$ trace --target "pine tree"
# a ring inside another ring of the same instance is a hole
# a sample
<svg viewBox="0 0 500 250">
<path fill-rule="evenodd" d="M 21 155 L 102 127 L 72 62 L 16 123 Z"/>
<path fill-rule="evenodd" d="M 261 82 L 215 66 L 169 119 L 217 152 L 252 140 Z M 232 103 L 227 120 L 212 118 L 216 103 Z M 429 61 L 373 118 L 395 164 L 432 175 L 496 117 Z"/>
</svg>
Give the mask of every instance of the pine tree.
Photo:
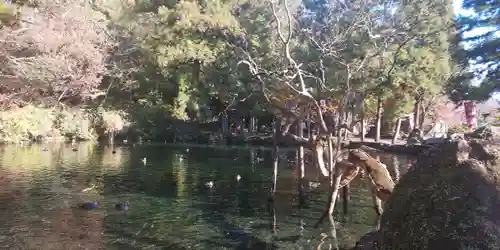
<svg viewBox="0 0 500 250">
<path fill-rule="evenodd" d="M 474 14 L 469 16 L 459 16 L 458 21 L 462 34 L 460 41 L 467 44 L 465 49 L 459 53 L 457 60 L 464 59 L 472 61 L 473 65 L 479 65 L 479 67 L 475 67 L 474 72 L 468 72 L 458 77 L 450 88 L 452 99 L 456 102 L 463 100 L 476 100 L 483 101 L 488 99 L 495 92 L 500 90 L 500 6 L 500 2 L 489 0 L 464 0 L 462 8 L 474 11 Z M 475 29 L 482 29 L 487 31 L 478 35 L 468 36 L 465 34 Z M 483 74 L 486 76 L 479 85 L 473 83 L 474 77 Z"/>
</svg>

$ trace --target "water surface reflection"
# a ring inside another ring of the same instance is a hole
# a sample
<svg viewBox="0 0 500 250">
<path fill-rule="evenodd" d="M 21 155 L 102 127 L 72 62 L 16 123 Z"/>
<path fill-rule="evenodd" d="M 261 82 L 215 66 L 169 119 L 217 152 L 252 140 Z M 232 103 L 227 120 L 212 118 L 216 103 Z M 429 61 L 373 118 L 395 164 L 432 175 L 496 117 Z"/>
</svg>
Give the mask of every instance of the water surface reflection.
<svg viewBox="0 0 500 250">
<path fill-rule="evenodd" d="M 262 148 L 220 148 L 142 145 L 134 147 L 116 147 L 115 152 L 109 147 L 90 144 L 78 144 L 78 151 L 72 151 L 71 146 L 66 144 L 21 146 L 5 146 L 0 149 L 0 247 L 8 249 L 279 249 L 316 249 L 319 245 L 326 250 L 335 241 L 330 235 L 331 229 L 327 222 L 321 228 L 315 229 L 311 226 L 320 217 L 327 198 L 326 184 L 313 191 L 308 192 L 307 207 L 298 207 L 296 184 L 297 171 L 287 158 L 293 158 L 293 152 L 283 152 L 275 206 L 267 207 L 267 194 L 270 187 L 270 151 Z M 339 245 L 345 247 L 352 245 L 357 238 L 374 227 L 376 216 L 372 208 L 366 180 L 357 179 L 352 185 L 349 215 L 336 214 L 336 231 Z M 403 175 L 407 169 L 408 158 L 390 155 L 380 155 L 381 161 L 387 164 L 395 177 Z M 100 201 L 100 209 L 85 212 L 75 207 L 78 202 L 95 200 Z M 114 204 L 118 202 L 130 202 L 129 212 L 115 211 Z M 317 179 L 319 172 L 312 170 L 305 175 L 309 179 Z M 208 181 L 215 181 L 214 189 L 207 189 L 203 184 Z M 242 181 L 236 182 L 236 174 L 242 175 Z"/>
</svg>

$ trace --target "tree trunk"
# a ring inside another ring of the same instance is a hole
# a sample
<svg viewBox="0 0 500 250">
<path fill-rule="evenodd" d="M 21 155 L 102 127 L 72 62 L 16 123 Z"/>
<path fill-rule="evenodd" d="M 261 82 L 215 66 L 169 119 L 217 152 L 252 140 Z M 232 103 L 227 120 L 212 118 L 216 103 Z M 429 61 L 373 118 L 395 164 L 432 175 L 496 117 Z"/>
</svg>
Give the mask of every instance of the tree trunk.
<svg viewBox="0 0 500 250">
<path fill-rule="evenodd" d="M 299 205 L 303 205 L 305 204 L 304 183 L 305 172 L 304 155 L 304 148 L 303 146 L 299 146 L 297 150 L 297 165 L 299 172 L 298 188 L 299 198 Z M 302 137 L 303 137 L 303 132 L 304 130 L 302 121 L 301 121 L 297 123 L 297 136 Z"/>
<path fill-rule="evenodd" d="M 416 96 L 418 97 L 415 97 L 414 110 L 414 128 L 419 129 L 421 129 L 421 125 L 420 118 L 421 114 L 420 103 L 421 105 L 420 97 Z"/>
<path fill-rule="evenodd" d="M 274 119 L 273 134 L 273 146 L 272 150 L 273 164 L 273 180 L 272 178 L 273 183 L 271 192 L 274 197 L 275 191 L 276 193 L 277 182 L 278 168 L 279 162 L 278 151 L 279 149 L 278 144 L 279 136 L 281 128 L 281 119 L 276 118 Z"/>
<path fill-rule="evenodd" d="M 342 190 L 343 198 L 343 210 L 344 214 L 347 214 L 348 212 L 348 203 L 350 199 L 349 193 L 350 189 L 350 184 L 348 184 L 344 186 Z"/>
<path fill-rule="evenodd" d="M 346 112 L 345 114 L 347 118 L 345 120 L 347 121 L 351 120 L 350 126 L 349 123 L 350 122 L 346 122 L 346 125 L 350 127 L 352 124 L 353 119 L 354 121 L 354 114 L 350 113 L 352 114 L 349 118 L 349 112 Z M 345 141 L 347 141 L 348 137 L 348 133 L 349 133 L 347 128 L 342 130 L 344 131 L 343 139 Z"/>
<path fill-rule="evenodd" d="M 250 118 L 249 131 L 251 134 L 255 134 L 257 130 L 257 118 L 255 116 L 251 116 Z"/>
<path fill-rule="evenodd" d="M 419 117 L 420 117 L 419 123 L 419 127 L 422 128 L 423 128 L 424 122 L 425 122 L 426 114 L 422 109 L 422 104 L 420 105 L 421 109 L 420 107 Z"/>
<path fill-rule="evenodd" d="M 395 132 L 392 139 L 392 144 L 395 144 L 396 143 L 398 138 L 399 138 L 400 129 L 401 125 L 401 120 L 403 119 L 399 118 L 398 117 L 396 124 Z"/>
<path fill-rule="evenodd" d="M 332 178 L 334 175 L 334 162 L 333 141 L 333 137 L 331 133 L 328 136 L 328 164 L 330 180 L 330 186 L 332 186 L 334 182 L 333 178 Z M 339 137 L 341 136 L 339 135 L 338 135 Z"/>
<path fill-rule="evenodd" d="M 240 125 L 239 127 L 239 131 L 238 131 L 240 135 L 242 135 L 246 136 L 245 132 L 246 126 L 246 119 L 245 117 L 241 117 L 240 122 L 239 120 Z"/>
<path fill-rule="evenodd" d="M 224 135 L 225 134 L 227 133 L 229 129 L 229 125 L 227 113 L 223 113 L 223 115 L 222 113 L 220 117 L 221 123 L 221 131 Z"/>
<path fill-rule="evenodd" d="M 370 185 L 370 187 L 372 194 L 372 199 L 374 208 L 378 215 L 381 215 L 383 212 L 382 202 L 380 198 L 378 197 L 377 192 L 375 185 Z M 376 160 L 380 162 L 380 156 L 378 156 L 377 155 Z M 369 182 L 371 182 L 370 180 Z"/>
<path fill-rule="evenodd" d="M 365 113 L 364 100 L 361 104 L 362 106 L 360 112 L 360 116 L 361 122 L 360 127 L 361 125 L 360 132 L 360 139 L 362 143 L 365 139 L 365 133 L 366 135 L 365 126 Z"/>
<path fill-rule="evenodd" d="M 297 161 L 299 169 L 299 176 L 301 182 L 305 176 L 305 172 L 304 155 L 304 147 L 300 145 L 297 151 Z M 298 129 L 297 134 L 299 137 L 303 137 L 303 122 L 301 121 L 302 122 L 298 122 L 297 127 L 298 125 L 297 131 Z"/>
<path fill-rule="evenodd" d="M 330 172 L 325 163 L 325 149 L 321 140 L 317 135 L 313 135 L 313 136 L 312 140 L 314 144 L 312 148 L 311 149 L 313 153 L 313 157 L 315 162 L 316 167 L 320 169 L 321 172 L 324 177 L 328 177 Z"/>
<path fill-rule="evenodd" d="M 308 121 L 307 124 L 307 128 L 308 134 L 307 138 L 311 138 L 312 134 L 312 125 L 310 121 Z"/>
<path fill-rule="evenodd" d="M 111 132 L 110 133 L 109 140 L 110 144 L 114 146 L 115 138 L 115 132 L 113 131 Z"/>
<path fill-rule="evenodd" d="M 380 141 L 381 123 L 382 117 L 382 101 L 381 97 L 378 97 L 377 100 L 377 106 L 376 123 L 376 132 L 375 141 L 378 142 Z"/>
</svg>

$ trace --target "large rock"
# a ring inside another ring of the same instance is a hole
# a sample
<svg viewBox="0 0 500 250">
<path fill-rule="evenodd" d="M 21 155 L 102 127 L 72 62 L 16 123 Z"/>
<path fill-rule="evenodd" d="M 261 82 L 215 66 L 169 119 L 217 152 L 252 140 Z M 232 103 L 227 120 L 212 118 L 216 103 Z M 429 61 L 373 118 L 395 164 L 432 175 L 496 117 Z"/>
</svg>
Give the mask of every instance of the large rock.
<svg viewBox="0 0 500 250">
<path fill-rule="evenodd" d="M 500 127 L 496 126 L 486 125 L 487 126 L 482 126 L 476 129 L 472 132 L 466 134 L 467 137 L 478 139 L 498 139 L 500 136 Z"/>
<path fill-rule="evenodd" d="M 433 148 L 420 155 L 416 165 L 407 172 L 396 186 L 393 195 L 386 204 L 385 211 L 382 216 L 381 229 L 375 249 L 385 249 L 389 250 L 402 249 L 447 249 L 462 250 L 479 249 L 500 249 L 500 214 L 497 210 L 500 206 L 500 170 L 498 165 L 494 164 L 485 165 L 476 159 L 469 159 L 470 145 L 462 140 L 457 142 L 449 142 Z"/>
<path fill-rule="evenodd" d="M 373 231 L 364 235 L 357 241 L 355 246 L 349 250 L 372 250 L 377 249 L 378 242 L 381 236 L 381 232 L 379 231 Z"/>
<path fill-rule="evenodd" d="M 446 249 L 497 249 L 498 227 L 495 223 L 500 216 L 495 216 L 493 209 L 498 204 L 499 171 L 499 157 L 498 151 L 500 145 L 491 140 L 470 140 L 468 143 L 464 141 L 456 142 L 447 141 L 420 155 L 417 165 L 406 175 L 396 187 L 394 197 L 389 200 L 387 207 L 388 211 L 383 217 L 383 229 L 376 232 L 371 232 L 362 237 L 351 250 L 397 249 L 430 249 L 447 247 Z M 447 245 L 440 246 L 441 241 Z"/>
<path fill-rule="evenodd" d="M 476 159 L 480 161 L 485 164 L 495 165 L 499 164 L 499 154 L 498 149 L 500 145 L 494 141 L 490 140 L 470 140 L 469 142 L 470 150 L 469 157 Z"/>
</svg>

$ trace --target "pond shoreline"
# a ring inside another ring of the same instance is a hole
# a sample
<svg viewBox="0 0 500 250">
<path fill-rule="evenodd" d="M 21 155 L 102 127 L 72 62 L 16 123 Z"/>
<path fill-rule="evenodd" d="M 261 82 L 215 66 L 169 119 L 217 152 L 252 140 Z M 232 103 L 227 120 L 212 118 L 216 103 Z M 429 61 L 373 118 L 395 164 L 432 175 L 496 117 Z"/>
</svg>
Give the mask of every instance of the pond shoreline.
<svg viewBox="0 0 500 250">
<path fill-rule="evenodd" d="M 134 146 L 139 144 L 144 145 L 184 145 L 206 147 L 260 147 L 269 148 L 273 146 L 273 140 L 272 136 L 255 135 L 253 136 L 241 136 L 229 135 L 215 141 L 206 139 L 207 140 L 191 140 L 179 142 L 175 142 L 171 140 L 148 140 L 144 142 L 130 142 L 127 140 L 119 140 L 113 144 L 119 146 L 125 146 L 130 145 Z M 348 149 L 361 148 L 371 151 L 375 151 L 395 154 L 412 155 L 418 155 L 421 151 L 429 148 L 429 145 L 408 145 L 399 140 L 393 145 L 391 139 L 381 139 L 378 143 L 372 138 L 365 138 L 363 142 L 358 137 L 354 137 L 347 140 L 341 141 L 343 147 Z M 17 143 L 13 142 L 0 142 L 0 145 L 19 145 L 49 143 L 69 143 L 72 141 L 66 137 L 52 137 L 41 140 L 31 141 L 22 141 Z M 76 140 L 79 142 L 94 142 L 100 144 L 108 144 L 109 140 L 100 139 L 102 140 Z M 292 149 L 298 146 L 282 142 L 279 142 L 279 147 L 283 149 Z"/>
</svg>

